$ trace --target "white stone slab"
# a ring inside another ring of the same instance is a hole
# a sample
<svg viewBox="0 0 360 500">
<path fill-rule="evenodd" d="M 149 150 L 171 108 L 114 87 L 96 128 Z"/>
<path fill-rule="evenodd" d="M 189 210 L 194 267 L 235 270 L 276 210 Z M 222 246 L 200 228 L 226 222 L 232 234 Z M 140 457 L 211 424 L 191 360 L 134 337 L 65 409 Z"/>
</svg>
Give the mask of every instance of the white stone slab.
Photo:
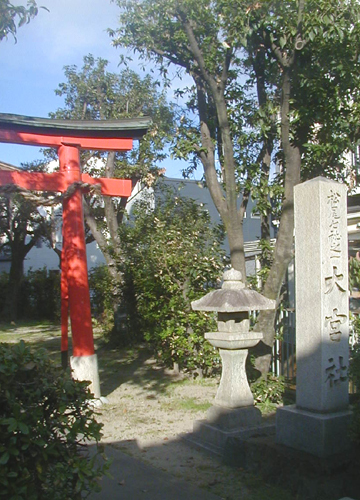
<svg viewBox="0 0 360 500">
<path fill-rule="evenodd" d="M 297 407 L 321 412 L 345 410 L 348 405 L 348 383 L 347 376 L 349 360 L 348 336 L 349 332 L 348 281 L 347 218 L 346 200 L 347 194 L 347 186 L 322 178 L 317 178 L 299 185 L 295 189 L 295 243 L 296 315 Z"/>
<path fill-rule="evenodd" d="M 319 177 L 296 186 L 294 193 L 295 226 L 296 338 L 296 406 L 282 408 L 277 411 L 276 429 L 276 439 L 278 443 L 321 457 L 327 457 L 350 449 L 348 430 L 350 415 L 348 402 L 349 328 L 348 263 L 347 232 L 347 186 Z"/>
</svg>

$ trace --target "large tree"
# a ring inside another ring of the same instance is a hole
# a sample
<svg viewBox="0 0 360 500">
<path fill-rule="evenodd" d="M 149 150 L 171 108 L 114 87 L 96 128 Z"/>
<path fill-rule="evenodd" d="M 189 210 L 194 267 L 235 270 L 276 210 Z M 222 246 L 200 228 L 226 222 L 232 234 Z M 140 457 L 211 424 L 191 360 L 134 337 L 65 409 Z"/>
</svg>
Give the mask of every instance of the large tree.
<svg viewBox="0 0 360 500">
<path fill-rule="evenodd" d="M 358 114 L 360 73 L 358 54 L 360 43 L 359 20 L 359 6 L 357 2 L 299 0 L 287 2 L 264 2 L 248 7 L 250 19 L 246 49 L 253 58 L 254 49 L 263 51 L 269 62 L 268 67 L 273 73 L 275 64 L 278 71 L 276 87 L 279 95 L 279 153 L 277 158 L 282 171 L 283 185 L 280 225 L 272 263 L 263 291 L 270 298 L 279 300 L 279 295 L 288 264 L 293 256 L 293 239 L 294 222 L 293 189 L 298 182 L 321 174 L 343 181 L 350 175 L 344 160 L 344 152 L 350 150 L 358 139 Z M 266 355 L 257 359 L 257 367 L 264 373 L 269 367 L 274 334 L 275 312 L 264 311 L 260 314 L 256 328 L 264 333 L 264 343 L 259 347 Z M 234 12 L 234 7 L 245 6 L 243 2 L 234 2 L 228 13 Z"/>
<path fill-rule="evenodd" d="M 81 153 L 81 165 L 83 171 L 98 176 L 117 178 L 131 178 L 134 187 L 139 180 L 145 185 L 153 182 L 159 174 L 157 163 L 164 158 L 164 148 L 173 130 L 173 113 L 166 100 L 165 93 L 160 90 L 158 84 L 148 74 L 142 78 L 133 71 L 126 69 L 117 74 L 106 71 L 108 62 L 100 58 L 95 60 L 90 54 L 84 58 L 84 65 L 80 70 L 75 66 L 65 66 L 66 82 L 59 85 L 56 93 L 65 98 L 65 106 L 50 115 L 54 118 L 100 120 L 150 116 L 153 122 L 151 129 L 131 152 L 121 153 L 110 152 L 106 154 L 94 151 Z M 84 196 L 84 208 L 85 220 L 92 236 L 96 241 L 104 256 L 113 280 L 115 309 L 120 300 L 119 296 L 122 280 L 122 275 L 118 265 L 122 258 L 121 244 L 118 230 L 122 220 L 127 199 L 102 197 L 94 193 Z"/>
<path fill-rule="evenodd" d="M 268 237 L 268 220 L 274 187 L 269 181 L 271 159 L 281 167 L 281 216 L 277 242 L 264 292 L 268 297 L 278 300 L 285 273 L 293 252 L 293 188 L 301 179 L 319 174 L 342 174 L 342 153 L 358 136 L 359 70 L 358 56 L 359 42 L 359 6 L 357 1 L 327 0 L 300 0 L 251 2 L 247 0 L 139 0 L 114 0 L 120 7 L 120 28 L 109 33 L 114 37 L 114 44 L 132 49 L 142 57 L 155 62 L 166 78 L 171 67 L 192 77 L 193 86 L 180 90 L 179 94 L 188 96 L 187 107 L 190 113 L 185 112 L 180 124 L 175 152 L 188 158 L 191 153 L 202 163 L 205 178 L 215 204 L 224 222 L 229 242 L 232 266 L 245 274 L 242 223 L 247 201 L 250 195 L 256 199 L 263 215 L 263 236 Z M 265 365 L 257 364 L 263 373 L 269 365 L 269 353 L 274 337 L 274 313 L 260 314 L 258 326 L 264 333 Z"/>
<path fill-rule="evenodd" d="M 237 93 L 236 76 L 229 68 L 235 57 L 234 50 L 221 38 L 222 20 L 209 2 L 202 0 L 198 2 L 177 2 L 173 0 L 141 1 L 127 1 L 118 0 L 118 4 L 121 9 L 121 26 L 116 35 L 115 43 L 136 49 L 142 57 L 150 58 L 159 65 L 161 71 L 166 75 L 168 65 L 173 64 L 192 77 L 194 85 L 190 90 L 190 109 L 198 113 L 198 125 L 190 123 L 191 117 L 185 117 L 181 128 L 183 142 L 179 146 L 184 150 L 184 143 L 189 144 L 190 151 L 194 151 L 202 163 L 206 180 L 216 207 L 224 223 L 229 241 L 232 265 L 245 274 L 245 262 L 243 244 L 242 222 L 246 206 L 246 196 L 239 211 L 237 205 L 238 192 L 237 180 L 236 145 L 234 141 L 227 99 L 227 93 L 230 89 Z M 221 174 L 223 184 L 218 180 Z"/>
</svg>

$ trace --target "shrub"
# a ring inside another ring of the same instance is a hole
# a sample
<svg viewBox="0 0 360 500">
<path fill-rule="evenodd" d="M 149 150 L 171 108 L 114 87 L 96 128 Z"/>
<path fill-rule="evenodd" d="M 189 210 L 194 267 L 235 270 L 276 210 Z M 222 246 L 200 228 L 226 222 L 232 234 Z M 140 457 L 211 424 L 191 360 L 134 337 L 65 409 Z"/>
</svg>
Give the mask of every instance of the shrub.
<svg viewBox="0 0 360 500">
<path fill-rule="evenodd" d="M 128 319 L 136 318 L 137 324 L 129 324 L 129 331 L 140 330 L 161 361 L 168 366 L 178 365 L 181 370 L 209 374 L 220 365 L 217 350 L 204 340 L 204 333 L 216 327 L 214 316 L 192 311 L 191 302 L 201 297 L 219 284 L 224 265 L 223 254 L 221 247 L 223 235 L 220 229 L 211 225 L 209 214 L 193 200 L 180 197 L 176 191 L 157 188 L 159 192 L 155 209 L 151 205 L 151 200 L 144 199 L 136 204 L 133 212 L 134 218 L 131 224 L 121 226 L 120 233 L 124 255 L 123 270 L 126 283 L 131 283 L 132 291 L 124 290 L 123 295 L 125 301 L 131 301 L 126 307 L 133 312 Z"/>
<path fill-rule="evenodd" d="M 351 350 L 350 367 L 349 372 L 349 376 L 351 380 L 359 393 L 360 388 L 360 344 L 358 341 Z M 360 445 L 360 399 L 358 393 L 354 402 L 353 409 L 353 415 L 351 427 L 351 433 L 353 441 Z"/>
<path fill-rule="evenodd" d="M 83 440 L 99 440 L 101 425 L 96 422 L 90 401 L 92 397 L 85 382 L 73 381 L 69 371 L 65 372 L 54 366 L 44 350 L 33 351 L 22 341 L 15 345 L 0 344 L 0 468 L 0 497 L 9 500 L 65 500 L 84 498 L 83 494 L 98 488 L 97 481 L 105 471 L 106 465 L 96 465 L 98 452 L 90 459 Z"/>
<path fill-rule="evenodd" d="M 106 265 L 101 265 L 90 270 L 89 275 L 89 283 L 92 313 L 92 314 L 95 319 L 99 323 L 104 334 L 107 335 L 111 332 L 114 327 L 114 313 L 116 297 L 115 298 L 113 292 L 114 288 L 110 274 Z"/>
<path fill-rule="evenodd" d="M 358 340 L 351 349 L 350 356 L 349 373 L 349 377 L 358 392 L 360 391 L 360 340 Z M 360 399 L 358 393 L 354 402 L 352 423 L 350 429 L 351 435 L 354 442 L 360 445 Z M 360 261 L 356 258 L 350 258 L 349 263 L 349 282 L 350 290 L 356 289 L 360 289 Z M 352 325 L 355 336 L 359 339 L 360 325 L 360 315 L 355 313 L 352 317 Z"/>
<path fill-rule="evenodd" d="M 25 304 L 19 310 L 21 319 L 45 320 L 56 321 L 60 319 L 61 302 L 60 293 L 60 272 L 49 271 L 45 268 L 33 271 L 31 269 L 24 278 L 21 289 L 21 297 L 20 304 Z"/>
<path fill-rule="evenodd" d="M 18 316 L 18 319 L 27 320 L 41 320 L 58 321 L 60 318 L 60 312 L 61 308 L 60 301 L 60 272 L 49 271 L 45 268 L 34 271 L 30 270 L 23 278 L 21 282 Z M 6 301 L 6 297 L 9 292 L 9 273 L 1 273 L 0 278 L 0 301 L 3 305 Z"/>
<path fill-rule="evenodd" d="M 281 402 L 282 404 L 285 388 L 285 382 L 283 377 L 276 377 L 275 375 L 269 374 L 267 378 L 261 378 L 251 384 L 251 389 L 254 397 L 255 403 L 261 410 L 264 413 L 274 410 Z"/>
</svg>

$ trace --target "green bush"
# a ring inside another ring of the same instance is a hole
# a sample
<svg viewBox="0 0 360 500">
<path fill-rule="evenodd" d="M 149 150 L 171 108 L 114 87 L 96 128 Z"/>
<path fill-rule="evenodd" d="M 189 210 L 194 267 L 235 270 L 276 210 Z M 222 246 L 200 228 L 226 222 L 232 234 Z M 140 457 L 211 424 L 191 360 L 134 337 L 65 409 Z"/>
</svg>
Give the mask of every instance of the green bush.
<svg viewBox="0 0 360 500">
<path fill-rule="evenodd" d="M 87 383 L 72 380 L 69 372 L 65 372 L 53 365 L 44 350 L 33 351 L 22 341 L 17 345 L 0 344 L 0 497 L 9 500 L 65 500 L 84 498 L 84 494 L 94 489 L 99 489 L 97 482 L 106 469 L 106 465 L 97 465 L 97 453 L 90 459 L 84 440 L 99 440 L 101 425 L 96 422 L 91 404 L 92 395 L 87 388 Z"/>
<path fill-rule="evenodd" d="M 90 270 L 89 275 L 89 282 L 92 316 L 100 325 L 102 330 L 105 335 L 109 335 L 114 327 L 114 303 L 117 299 L 114 295 L 113 291 L 114 289 L 110 274 L 106 265 L 101 265 Z"/>
<path fill-rule="evenodd" d="M 352 383 L 356 387 L 357 393 L 360 391 L 360 340 L 351 348 L 350 356 L 349 373 L 349 378 Z M 353 405 L 353 416 L 350 430 L 353 441 L 359 445 L 360 445 L 360 400 L 358 393 Z M 356 289 L 360 289 L 360 261 L 356 258 L 350 258 L 349 263 L 349 282 L 350 290 Z M 351 317 L 353 331 L 356 337 L 360 335 L 360 314 L 355 314 Z"/>
<path fill-rule="evenodd" d="M 359 393 L 360 389 L 360 341 L 353 346 L 351 353 L 349 375 L 350 380 L 351 380 Z M 351 431 L 352 439 L 360 446 L 360 399 L 358 393 L 353 406 L 353 416 L 352 420 Z M 357 323 L 359 323 L 359 318 L 357 318 Z"/>
<path fill-rule="evenodd" d="M 19 308 L 20 319 L 47 320 L 52 321 L 58 321 L 60 318 L 61 305 L 60 284 L 60 272 L 49 271 L 45 268 L 34 271 L 29 270 L 23 281 L 21 289 L 21 299 L 19 303 L 23 305 Z"/>
<path fill-rule="evenodd" d="M 143 199 L 136 204 L 133 212 L 134 220 L 129 224 L 120 226 L 120 234 L 124 255 L 123 272 L 126 284 L 131 283 L 131 291 L 125 288 L 123 294 L 128 314 L 129 330 L 137 333 L 141 331 L 144 337 L 154 349 L 156 356 L 166 365 L 171 367 L 176 363 L 182 371 L 196 372 L 207 375 L 220 366 L 217 350 L 204 340 L 204 333 L 216 329 L 215 316 L 192 311 L 191 303 L 219 285 L 224 265 L 223 253 L 221 246 L 223 235 L 220 229 L 211 225 L 209 214 L 193 200 L 180 197 L 176 191 L 158 188 L 156 209 L 151 208 L 151 200 Z"/>
<path fill-rule="evenodd" d="M 283 377 L 278 377 L 269 373 L 267 379 L 261 378 L 251 384 L 251 389 L 254 396 L 255 403 L 261 410 L 264 413 L 275 410 L 278 405 L 282 403 L 285 389 L 285 381 Z"/>
<path fill-rule="evenodd" d="M 23 278 L 21 283 L 18 315 L 18 319 L 23 320 L 41 320 L 58 321 L 60 318 L 61 305 L 60 290 L 60 273 L 48 270 L 45 268 L 35 271 L 30 270 Z M 9 276 L 6 272 L 0 274 L 0 302 L 4 305 L 9 288 Z M 5 320 L 8 318 L 0 318 Z"/>
</svg>

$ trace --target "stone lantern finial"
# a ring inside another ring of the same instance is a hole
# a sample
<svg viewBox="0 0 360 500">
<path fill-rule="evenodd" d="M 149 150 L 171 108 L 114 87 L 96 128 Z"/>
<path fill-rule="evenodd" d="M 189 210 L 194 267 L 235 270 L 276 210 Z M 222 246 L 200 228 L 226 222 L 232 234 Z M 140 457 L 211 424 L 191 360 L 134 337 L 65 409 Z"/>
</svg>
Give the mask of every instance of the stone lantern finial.
<svg viewBox="0 0 360 500">
<path fill-rule="evenodd" d="M 245 285 L 242 280 L 242 274 L 241 272 L 234 269 L 235 268 L 230 268 L 230 269 L 224 272 L 223 275 L 223 282 L 222 289 L 240 289 L 245 288 Z"/>
</svg>

